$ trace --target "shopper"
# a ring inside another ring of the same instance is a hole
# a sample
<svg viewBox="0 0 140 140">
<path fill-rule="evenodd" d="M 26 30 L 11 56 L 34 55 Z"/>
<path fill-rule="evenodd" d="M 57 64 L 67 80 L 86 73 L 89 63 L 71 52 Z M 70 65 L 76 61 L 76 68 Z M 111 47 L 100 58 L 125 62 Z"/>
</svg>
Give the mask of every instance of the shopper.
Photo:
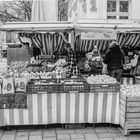
<svg viewBox="0 0 140 140">
<path fill-rule="evenodd" d="M 135 58 L 131 59 L 131 64 L 132 68 L 130 74 L 134 75 L 135 76 L 139 76 L 140 74 L 140 51 L 138 50 L 136 51 L 135 52 L 134 57 Z"/>
<path fill-rule="evenodd" d="M 110 45 L 110 47 L 106 53 L 104 58 L 103 61 L 107 66 L 108 74 L 112 77 L 116 78 L 118 82 L 119 81 L 120 82 L 123 71 L 123 65 L 125 62 L 124 54 L 122 50 L 117 42 L 113 41 Z"/>
<path fill-rule="evenodd" d="M 79 75 L 80 73 L 78 67 L 77 68 L 78 60 L 77 55 L 73 50 L 70 43 L 67 43 L 65 46 L 66 53 L 67 57 L 66 62 L 67 60 L 67 68 L 70 75 Z"/>
</svg>

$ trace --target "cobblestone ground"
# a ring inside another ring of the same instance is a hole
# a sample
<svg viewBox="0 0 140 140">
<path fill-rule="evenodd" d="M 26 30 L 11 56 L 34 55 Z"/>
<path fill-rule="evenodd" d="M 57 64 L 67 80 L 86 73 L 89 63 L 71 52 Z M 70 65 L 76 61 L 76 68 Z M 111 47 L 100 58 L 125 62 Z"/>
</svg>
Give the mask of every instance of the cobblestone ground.
<svg viewBox="0 0 140 140">
<path fill-rule="evenodd" d="M 23 129 L 13 130 L 0 130 L 0 140 L 140 140 L 140 133 L 130 133 L 130 135 L 129 136 L 125 136 L 122 134 L 122 130 L 123 131 L 121 127 L 97 127 L 93 128 L 91 127 L 87 127 L 89 128 L 81 129 L 67 129 L 57 128 L 39 129 L 27 129 L 21 130 Z"/>
</svg>

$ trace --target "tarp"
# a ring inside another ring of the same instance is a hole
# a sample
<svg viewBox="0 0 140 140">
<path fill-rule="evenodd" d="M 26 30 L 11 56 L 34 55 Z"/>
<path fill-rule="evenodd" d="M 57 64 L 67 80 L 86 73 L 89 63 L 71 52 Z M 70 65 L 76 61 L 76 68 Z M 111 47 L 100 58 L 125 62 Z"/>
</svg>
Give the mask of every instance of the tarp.
<svg viewBox="0 0 140 140">
<path fill-rule="evenodd" d="M 31 17 L 31 21 L 35 22 L 46 21 L 57 21 L 58 18 L 57 13 L 58 13 L 57 10 L 58 9 L 57 6 L 57 0 L 33 0 L 32 11 Z"/>
</svg>

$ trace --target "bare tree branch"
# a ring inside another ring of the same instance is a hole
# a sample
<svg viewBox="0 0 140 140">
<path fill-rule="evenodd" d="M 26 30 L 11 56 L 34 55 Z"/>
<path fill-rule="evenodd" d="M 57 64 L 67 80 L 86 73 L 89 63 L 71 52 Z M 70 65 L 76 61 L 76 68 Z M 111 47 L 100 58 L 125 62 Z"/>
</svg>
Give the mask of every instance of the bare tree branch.
<svg viewBox="0 0 140 140">
<path fill-rule="evenodd" d="M 30 21 L 31 19 L 31 14 L 32 4 L 32 0 L 14 0 L 10 1 L 6 1 L 0 2 L 0 17 L 1 21 Z"/>
</svg>

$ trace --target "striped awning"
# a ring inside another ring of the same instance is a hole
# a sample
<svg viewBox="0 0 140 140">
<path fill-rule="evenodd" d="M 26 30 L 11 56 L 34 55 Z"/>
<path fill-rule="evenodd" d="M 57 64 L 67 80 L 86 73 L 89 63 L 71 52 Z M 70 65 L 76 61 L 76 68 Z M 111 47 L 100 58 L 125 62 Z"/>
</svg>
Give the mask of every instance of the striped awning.
<svg viewBox="0 0 140 140">
<path fill-rule="evenodd" d="M 120 45 L 121 47 L 125 46 L 129 46 L 135 48 L 136 48 L 140 47 L 140 33 L 118 33 L 117 36 L 117 41 Z"/>
<path fill-rule="evenodd" d="M 110 44 L 113 40 L 99 40 L 101 39 L 95 40 L 82 40 L 80 35 L 79 34 L 76 38 L 76 44 L 75 49 L 76 51 L 85 52 L 89 52 L 93 49 L 95 45 L 97 46 L 100 52 L 105 53 L 107 49 L 108 49 Z"/>
</svg>

